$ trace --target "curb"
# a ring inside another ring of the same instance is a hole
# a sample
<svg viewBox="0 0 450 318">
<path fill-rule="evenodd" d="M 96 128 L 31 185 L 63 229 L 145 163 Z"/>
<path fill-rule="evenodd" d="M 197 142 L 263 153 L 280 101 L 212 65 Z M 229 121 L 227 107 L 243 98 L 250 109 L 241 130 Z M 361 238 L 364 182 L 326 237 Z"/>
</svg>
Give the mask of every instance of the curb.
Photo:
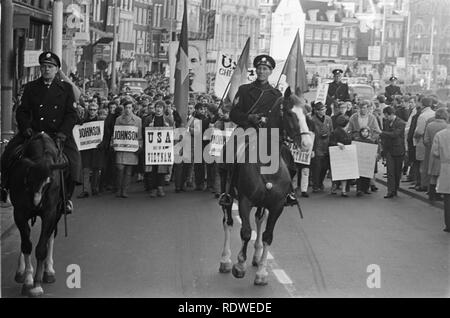
<svg viewBox="0 0 450 318">
<path fill-rule="evenodd" d="M 404 189 L 400 187 L 399 190 L 399 192 L 410 196 L 421 201 L 437 208 L 443 209 L 444 207 L 443 202 L 437 201 L 431 201 L 427 199 L 427 198 L 420 195 L 411 191 Z M 376 181 L 384 186 L 387 186 L 387 181 L 383 180 L 379 178 L 375 178 Z"/>
</svg>

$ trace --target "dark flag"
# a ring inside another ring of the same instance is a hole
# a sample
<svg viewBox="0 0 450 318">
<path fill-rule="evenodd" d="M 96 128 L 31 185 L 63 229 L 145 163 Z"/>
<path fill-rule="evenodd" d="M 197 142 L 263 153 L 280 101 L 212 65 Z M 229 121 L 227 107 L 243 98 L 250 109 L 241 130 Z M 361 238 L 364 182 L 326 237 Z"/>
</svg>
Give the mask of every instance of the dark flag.
<svg viewBox="0 0 450 318">
<path fill-rule="evenodd" d="M 298 31 L 286 61 L 283 69 L 281 75 L 286 75 L 286 81 L 292 92 L 298 96 L 306 92 L 309 90 L 307 82 L 305 65 L 302 54 L 301 49 L 301 43 Z"/>
<path fill-rule="evenodd" d="M 184 9 L 181 32 L 180 36 L 179 47 L 176 58 L 175 81 L 174 102 L 176 109 L 179 114 L 181 118 L 182 122 L 181 126 L 185 127 L 187 119 L 187 109 L 189 97 L 189 71 L 188 48 L 188 39 L 187 16 L 187 2 L 188 1 L 184 0 Z"/>
<path fill-rule="evenodd" d="M 233 102 L 236 94 L 237 94 L 239 87 L 247 82 L 248 74 L 248 65 L 250 49 L 250 37 L 249 37 L 242 52 L 241 56 L 240 56 L 236 67 L 230 80 L 227 96 L 225 100 L 229 102 Z"/>
</svg>

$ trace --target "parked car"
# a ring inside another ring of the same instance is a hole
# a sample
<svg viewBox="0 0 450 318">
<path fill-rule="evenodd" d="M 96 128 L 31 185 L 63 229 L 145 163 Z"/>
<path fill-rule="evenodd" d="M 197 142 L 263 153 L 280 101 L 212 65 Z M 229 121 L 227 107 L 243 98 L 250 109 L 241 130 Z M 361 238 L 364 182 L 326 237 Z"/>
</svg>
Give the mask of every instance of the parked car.
<svg viewBox="0 0 450 318">
<path fill-rule="evenodd" d="M 146 79 L 140 78 L 125 78 L 120 80 L 120 91 L 123 92 L 133 94 L 140 94 L 144 93 L 144 91 L 148 86 L 148 82 Z"/>
<path fill-rule="evenodd" d="M 376 93 L 373 87 L 369 85 L 361 84 L 349 84 L 349 93 L 352 100 L 354 100 L 356 94 L 357 98 L 360 99 L 373 101 L 376 97 Z"/>
</svg>

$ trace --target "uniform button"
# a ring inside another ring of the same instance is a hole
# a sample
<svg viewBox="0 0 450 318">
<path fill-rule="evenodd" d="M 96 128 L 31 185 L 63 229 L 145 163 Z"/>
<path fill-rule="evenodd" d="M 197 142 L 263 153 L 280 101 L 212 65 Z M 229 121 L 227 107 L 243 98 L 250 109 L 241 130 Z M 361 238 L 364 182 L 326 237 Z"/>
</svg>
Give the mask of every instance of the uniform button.
<svg viewBox="0 0 450 318">
<path fill-rule="evenodd" d="M 59 107 L 55 106 L 54 109 L 57 109 Z"/>
<path fill-rule="evenodd" d="M 54 122 L 56 122 L 55 118 L 53 121 Z"/>
<path fill-rule="evenodd" d="M 41 107 L 43 107 L 42 103 L 40 106 Z"/>
<path fill-rule="evenodd" d="M 45 120 L 43 119 L 45 118 L 40 118 L 41 121 Z"/>
</svg>

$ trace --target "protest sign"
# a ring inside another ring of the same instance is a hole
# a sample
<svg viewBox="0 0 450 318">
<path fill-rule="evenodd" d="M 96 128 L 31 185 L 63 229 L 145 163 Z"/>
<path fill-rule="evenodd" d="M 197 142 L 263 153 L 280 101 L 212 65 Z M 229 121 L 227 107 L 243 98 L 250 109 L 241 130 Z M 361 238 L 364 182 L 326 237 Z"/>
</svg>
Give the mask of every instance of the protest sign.
<svg viewBox="0 0 450 318">
<path fill-rule="evenodd" d="M 79 151 L 89 150 L 90 149 L 95 149 L 102 142 L 104 130 L 104 121 L 95 121 L 86 123 L 82 125 L 75 125 L 73 129 L 73 135 L 74 139 Z"/>
<path fill-rule="evenodd" d="M 167 127 L 146 127 L 145 132 L 145 165 L 170 165 L 174 164 L 174 148 L 173 135 L 174 133 L 173 128 Z"/>
<path fill-rule="evenodd" d="M 316 103 L 321 102 L 324 104 L 326 104 L 327 94 L 328 94 L 329 84 L 327 83 L 320 83 L 318 87 L 315 101 Z"/>
<path fill-rule="evenodd" d="M 345 148 L 341 150 L 338 146 L 329 147 L 330 160 L 332 179 L 334 181 L 354 179 L 359 179 L 359 172 L 356 145 L 345 145 Z"/>
<path fill-rule="evenodd" d="M 233 131 L 232 129 L 222 130 L 218 129 L 214 129 L 211 140 L 211 145 L 209 153 L 212 156 L 216 157 L 220 157 L 224 146 L 231 136 Z"/>
<path fill-rule="evenodd" d="M 290 143 L 289 146 L 292 155 L 294 159 L 294 162 L 297 163 L 306 165 L 310 165 L 311 161 L 312 153 L 312 148 L 306 151 L 298 148 L 294 143 Z M 312 134 L 312 141 L 314 144 L 314 134 Z"/>
<path fill-rule="evenodd" d="M 113 141 L 113 147 L 115 151 L 131 152 L 135 152 L 139 149 L 138 132 L 138 127 L 134 126 L 121 126 L 119 125 L 114 127 L 114 133 L 112 143 Z"/>
<path fill-rule="evenodd" d="M 360 142 L 352 142 L 356 146 L 359 172 L 360 177 L 373 178 L 378 148 L 377 144 L 364 143 Z"/>
</svg>

